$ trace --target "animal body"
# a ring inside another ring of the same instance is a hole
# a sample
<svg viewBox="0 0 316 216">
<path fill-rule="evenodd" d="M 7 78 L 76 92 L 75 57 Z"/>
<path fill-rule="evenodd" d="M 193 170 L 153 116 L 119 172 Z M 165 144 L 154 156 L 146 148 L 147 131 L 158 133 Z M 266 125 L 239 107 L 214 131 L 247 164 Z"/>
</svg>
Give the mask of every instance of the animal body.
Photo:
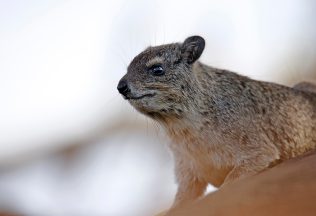
<svg viewBox="0 0 316 216">
<path fill-rule="evenodd" d="M 135 57 L 128 67 L 127 73 L 119 82 L 118 89 L 125 99 L 140 112 L 159 122 L 171 139 L 170 148 L 173 152 L 175 164 L 175 172 L 178 185 L 174 206 L 192 201 L 202 196 L 208 184 L 219 187 L 231 182 L 262 171 L 283 161 L 297 156 L 316 148 L 316 86 L 310 83 L 300 84 L 293 88 L 273 83 L 257 81 L 230 71 L 208 66 L 198 61 L 205 47 L 205 40 L 199 36 L 188 37 L 183 43 L 175 43 L 148 48 Z"/>
</svg>

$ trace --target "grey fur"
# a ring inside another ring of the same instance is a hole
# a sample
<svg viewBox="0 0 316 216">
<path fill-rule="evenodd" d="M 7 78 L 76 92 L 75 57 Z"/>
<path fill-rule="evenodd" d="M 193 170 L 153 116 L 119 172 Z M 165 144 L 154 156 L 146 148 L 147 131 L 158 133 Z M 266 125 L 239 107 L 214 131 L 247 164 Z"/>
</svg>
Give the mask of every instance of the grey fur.
<svg viewBox="0 0 316 216">
<path fill-rule="evenodd" d="M 165 129 L 172 141 L 170 147 L 174 154 L 176 175 L 179 186 L 174 206 L 196 199 L 202 195 L 208 183 L 218 187 L 249 175 L 255 174 L 278 163 L 316 148 L 316 93 L 309 89 L 316 89 L 316 85 L 308 84 L 308 88 L 300 86 L 293 88 L 273 83 L 258 81 L 237 74 L 233 72 L 212 67 L 205 65 L 193 58 L 189 61 L 187 56 L 201 56 L 204 47 L 200 36 L 189 37 L 192 46 L 203 46 L 186 49 L 186 43 L 175 43 L 154 47 L 150 47 L 135 57 L 128 68 L 128 73 L 121 79 L 127 81 L 130 91 L 126 98 L 144 96 L 141 100 L 128 99 L 132 106 L 142 113 L 158 121 Z M 166 72 L 164 76 L 155 76 L 150 73 L 149 64 L 160 64 Z"/>
</svg>

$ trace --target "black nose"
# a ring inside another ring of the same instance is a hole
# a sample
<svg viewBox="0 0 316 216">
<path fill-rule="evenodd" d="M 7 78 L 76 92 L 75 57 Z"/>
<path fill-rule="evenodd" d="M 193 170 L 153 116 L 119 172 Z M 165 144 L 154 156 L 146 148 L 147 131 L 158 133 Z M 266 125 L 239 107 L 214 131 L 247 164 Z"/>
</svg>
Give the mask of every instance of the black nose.
<svg viewBox="0 0 316 216">
<path fill-rule="evenodd" d="M 121 80 L 118 85 L 117 88 L 119 92 L 120 93 L 125 96 L 126 96 L 126 95 L 129 91 L 129 89 L 126 81 L 125 80 Z"/>
</svg>

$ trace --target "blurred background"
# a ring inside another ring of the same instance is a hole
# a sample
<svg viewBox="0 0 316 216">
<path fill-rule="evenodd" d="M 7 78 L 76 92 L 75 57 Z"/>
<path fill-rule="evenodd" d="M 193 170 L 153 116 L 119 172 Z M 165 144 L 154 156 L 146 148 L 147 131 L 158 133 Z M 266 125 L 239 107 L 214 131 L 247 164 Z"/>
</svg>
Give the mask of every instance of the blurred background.
<svg viewBox="0 0 316 216">
<path fill-rule="evenodd" d="M 176 189 L 173 173 L 172 156 L 167 147 L 169 141 L 157 124 L 138 113 L 117 93 L 116 86 L 119 80 L 126 72 L 127 66 L 134 56 L 148 46 L 182 41 L 188 36 L 196 34 L 203 36 L 207 44 L 201 61 L 207 64 L 235 71 L 253 78 L 290 85 L 305 80 L 316 80 L 316 2 L 312 0 L 204 0 L 187 1 L 181 0 L 137 0 L 133 1 L 121 0 L 112 1 L 82 0 L 0 0 L 0 214 L 69 216 L 74 215 L 149 215 L 167 208 L 171 205 Z M 215 190 L 210 186 L 209 191 Z"/>
</svg>

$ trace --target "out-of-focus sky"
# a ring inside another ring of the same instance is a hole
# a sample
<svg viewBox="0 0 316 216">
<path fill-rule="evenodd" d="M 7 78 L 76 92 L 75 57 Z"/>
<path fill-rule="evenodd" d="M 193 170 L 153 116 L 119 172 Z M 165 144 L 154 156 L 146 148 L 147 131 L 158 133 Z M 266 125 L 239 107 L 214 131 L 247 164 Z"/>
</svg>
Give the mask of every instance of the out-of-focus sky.
<svg viewBox="0 0 316 216">
<path fill-rule="evenodd" d="M 167 171 L 163 171 L 169 180 L 161 188 L 167 188 L 162 195 L 169 202 L 174 192 L 171 158 L 163 147 L 155 148 L 157 136 L 142 130 L 127 132 L 125 136 L 135 137 L 133 143 L 139 143 L 145 146 L 151 159 L 140 159 L 141 162 L 134 162 L 147 151 L 135 151 L 128 145 L 124 147 L 126 140 L 110 133 L 102 136 L 102 131 L 119 130 L 127 122 L 137 125 L 148 125 L 150 132 L 155 126 L 133 110 L 130 105 L 119 96 L 116 90 L 117 82 L 124 74 L 131 59 L 147 46 L 182 41 L 188 36 L 198 34 L 206 38 L 206 48 L 201 58 L 202 62 L 215 66 L 232 70 L 257 79 L 277 82 L 289 85 L 302 80 L 316 79 L 316 14 L 316 3 L 312 0 L 197 0 L 193 1 L 169 0 L 104 1 L 70 0 L 32 0 L 28 1 L 16 0 L 9 1 L 0 0 L 0 168 L 12 164 L 20 164 L 16 174 L 4 177 L 0 175 L 0 189 L 6 187 L 9 193 L 14 193 L 26 209 L 35 209 L 27 204 L 27 198 L 23 198 L 23 182 L 7 185 L 12 179 L 24 179 L 23 175 L 29 175 L 22 166 L 31 166 L 33 157 L 40 157 L 36 163 L 41 164 L 51 164 L 42 156 L 71 145 L 95 143 L 103 142 L 104 154 L 89 157 L 90 153 L 85 153 L 80 166 L 86 167 L 82 172 L 91 178 L 81 192 L 79 186 L 63 195 L 53 193 L 52 186 L 46 182 L 59 177 L 58 173 L 47 179 L 36 179 L 42 183 L 42 191 L 48 190 L 35 199 L 48 200 L 40 212 L 45 212 L 59 205 L 58 197 L 75 197 L 80 193 L 92 198 L 97 188 L 89 190 L 89 186 L 98 185 L 106 192 L 120 184 L 117 176 L 127 172 L 128 179 L 135 177 L 134 172 L 144 181 L 138 191 L 119 190 L 117 197 L 122 196 L 123 192 L 134 193 L 135 203 L 155 197 L 148 187 L 159 178 L 154 167 L 151 173 L 145 167 L 139 167 L 143 163 L 155 164 L 155 159 L 162 163 L 166 160 Z M 102 196 L 95 196 L 101 198 L 93 203 L 86 201 L 86 210 L 98 209 L 94 212 L 122 214 L 132 211 L 132 204 L 128 205 L 131 195 L 121 204 L 112 202 L 108 212 L 102 206 Z M 94 162 L 114 155 L 117 156 L 119 168 L 107 162 L 101 162 L 99 168 Z M 100 179 L 110 179 L 105 186 L 94 182 L 94 173 L 106 172 Z M 66 205 L 71 206 L 58 213 L 81 212 L 75 201 Z M 29 168 L 41 176 L 45 174 L 39 169 Z M 126 188 L 135 188 L 136 182 L 128 184 L 127 179 Z M 62 189 L 72 184 L 72 178 L 68 179 Z M 59 188 L 62 183 L 57 181 L 54 187 Z M 35 181 L 27 187 L 36 187 Z M 168 143 L 164 137 L 159 142 Z M 55 164 L 58 159 L 53 159 L 51 163 Z M 118 169 L 120 174 L 115 173 L 113 169 Z M 140 208 L 133 210 L 136 215 Z M 113 173 L 110 178 L 105 174 Z M 78 203 L 82 202 L 79 195 Z M 6 198 L 0 196 L 0 201 Z M 85 152 L 94 152 L 90 149 Z"/>
</svg>

